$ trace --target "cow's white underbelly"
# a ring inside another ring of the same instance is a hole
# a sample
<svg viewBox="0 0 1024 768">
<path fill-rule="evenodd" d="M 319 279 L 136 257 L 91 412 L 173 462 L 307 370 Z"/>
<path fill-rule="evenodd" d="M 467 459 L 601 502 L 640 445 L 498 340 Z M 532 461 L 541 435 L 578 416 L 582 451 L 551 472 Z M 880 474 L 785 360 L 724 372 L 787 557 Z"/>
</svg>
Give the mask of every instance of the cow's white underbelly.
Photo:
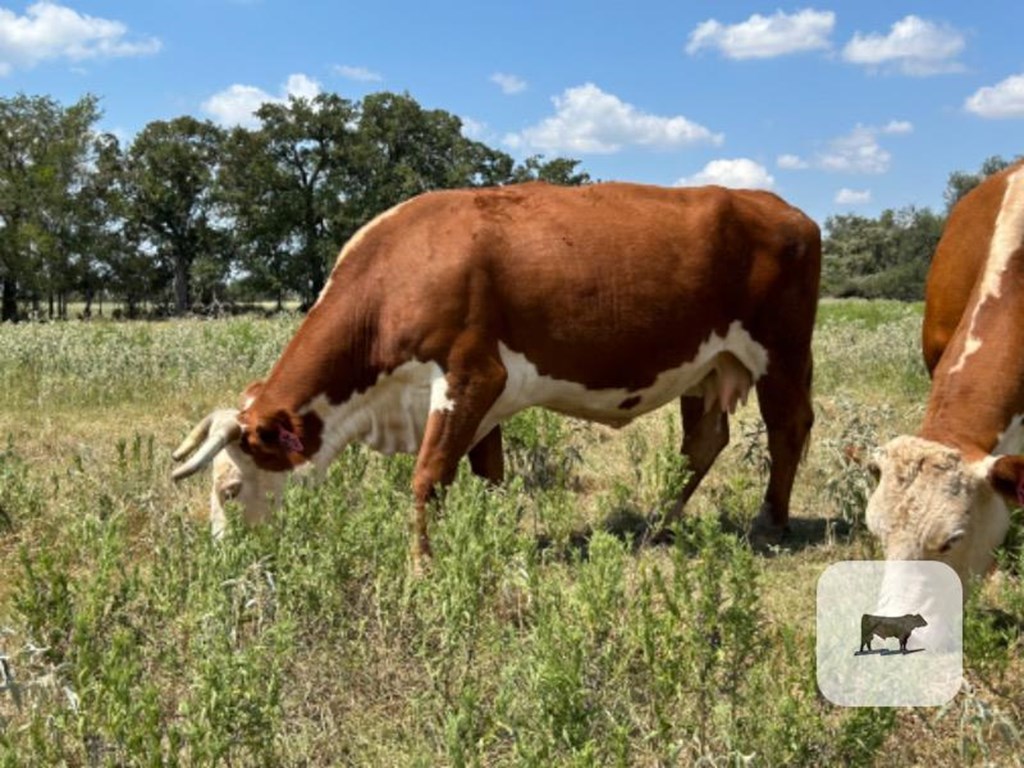
<svg viewBox="0 0 1024 768">
<path fill-rule="evenodd" d="M 694 358 L 677 367 L 661 372 L 649 387 L 639 390 L 629 390 L 624 388 L 588 389 L 580 383 L 542 375 L 529 359 L 500 343 L 500 355 L 509 375 L 504 390 L 482 421 L 476 439 L 482 438 L 495 425 L 526 408 L 538 406 L 619 428 L 638 417 L 688 393 L 701 395 L 699 387 L 712 370 L 717 356 L 725 351 L 733 354 L 750 373 L 752 381 L 756 382 L 767 370 L 768 354 L 764 347 L 754 340 L 738 321 L 733 321 L 724 337 L 713 333 L 700 345 Z"/>
<path fill-rule="evenodd" d="M 543 375 L 527 357 L 500 344 L 500 355 L 509 375 L 502 393 L 484 416 L 474 438 L 474 444 L 497 424 L 526 408 L 536 406 L 618 427 L 687 393 L 701 395 L 700 385 L 713 370 L 716 356 L 728 351 L 748 370 L 754 383 L 768 370 L 768 352 L 735 320 L 724 337 L 713 333 L 702 343 L 693 359 L 660 374 L 649 387 L 639 390 L 616 388 L 592 390 L 579 383 Z M 300 409 L 300 413 L 314 412 L 323 422 L 322 444 L 313 461 L 322 470 L 348 443 L 361 442 L 382 453 L 416 453 L 422 440 L 428 416 L 433 411 L 458 409 L 458 398 L 449 392 L 443 372 L 436 363 L 411 360 L 386 375 L 382 374 L 372 387 L 341 404 L 331 404 L 323 394 Z"/>
</svg>

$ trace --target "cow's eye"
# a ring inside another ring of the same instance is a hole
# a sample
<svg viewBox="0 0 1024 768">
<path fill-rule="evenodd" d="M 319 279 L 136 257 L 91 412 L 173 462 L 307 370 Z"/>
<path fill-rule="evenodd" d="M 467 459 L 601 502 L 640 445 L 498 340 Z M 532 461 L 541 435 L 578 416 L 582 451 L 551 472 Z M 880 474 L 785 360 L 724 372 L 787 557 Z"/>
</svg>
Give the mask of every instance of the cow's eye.
<svg viewBox="0 0 1024 768">
<path fill-rule="evenodd" d="M 947 538 L 946 540 L 939 549 L 939 552 L 944 554 L 950 551 L 964 536 L 964 531 L 957 531 Z"/>
<path fill-rule="evenodd" d="M 230 501 L 234 499 L 239 495 L 241 488 L 241 482 L 234 482 L 228 484 L 222 488 L 221 493 L 222 499 L 225 501 Z"/>
</svg>

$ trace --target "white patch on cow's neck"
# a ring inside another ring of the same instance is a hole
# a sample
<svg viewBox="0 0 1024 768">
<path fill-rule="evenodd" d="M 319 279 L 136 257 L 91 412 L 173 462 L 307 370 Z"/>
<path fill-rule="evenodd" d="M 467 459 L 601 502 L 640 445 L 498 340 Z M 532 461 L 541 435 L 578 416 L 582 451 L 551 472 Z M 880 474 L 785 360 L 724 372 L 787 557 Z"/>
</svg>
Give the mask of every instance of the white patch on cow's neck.
<svg viewBox="0 0 1024 768">
<path fill-rule="evenodd" d="M 396 368 L 389 374 L 381 373 L 374 384 L 340 404 L 331 404 L 325 394 L 321 394 L 299 409 L 299 414 L 314 413 L 323 421 L 322 446 L 311 459 L 320 469 L 325 468 L 342 449 L 352 442 L 361 442 L 384 454 L 417 452 L 424 433 L 427 418 L 430 410 L 449 409 L 454 405 L 447 397 L 447 384 L 440 366 L 432 362 L 426 363 L 413 359 Z"/>
<path fill-rule="evenodd" d="M 334 272 L 350 252 L 364 239 L 368 232 L 378 224 L 394 215 L 411 200 L 406 200 L 383 212 L 361 227 L 343 246 L 337 258 L 333 269 L 313 306 L 313 309 L 322 302 L 332 286 Z"/>
<path fill-rule="evenodd" d="M 971 316 L 967 339 L 955 365 L 950 369 L 950 373 L 956 373 L 962 370 L 968 358 L 982 346 L 982 340 L 977 331 L 976 327 L 980 311 L 987 302 L 1001 297 L 1003 277 L 1009 265 L 1010 257 L 1019 248 L 1024 237 L 1024 167 L 1007 177 L 1007 184 L 996 220 L 984 273 Z"/>
<path fill-rule="evenodd" d="M 622 427 L 637 417 L 686 394 L 702 396 L 701 383 L 712 370 L 716 356 L 723 352 L 730 352 L 748 369 L 753 383 L 766 373 L 769 363 L 767 350 L 752 338 L 737 319 L 730 325 L 724 337 L 712 332 L 700 346 L 694 358 L 675 368 L 661 372 L 649 387 L 635 391 L 624 388 L 589 389 L 579 382 L 558 379 L 540 373 L 535 365 L 524 355 L 499 343 L 499 351 L 508 376 L 503 392 L 484 418 L 477 432 L 476 440 L 480 439 L 496 425 L 525 408 L 538 406 L 615 427 Z M 637 400 L 632 407 L 623 410 L 622 403 Z"/>
</svg>

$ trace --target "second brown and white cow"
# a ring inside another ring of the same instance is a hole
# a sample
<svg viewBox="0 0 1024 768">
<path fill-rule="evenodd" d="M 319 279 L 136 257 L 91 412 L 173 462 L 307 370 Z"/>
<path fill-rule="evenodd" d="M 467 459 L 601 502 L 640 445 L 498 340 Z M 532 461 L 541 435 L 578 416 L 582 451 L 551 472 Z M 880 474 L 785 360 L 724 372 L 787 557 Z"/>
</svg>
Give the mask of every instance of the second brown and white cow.
<svg viewBox="0 0 1024 768">
<path fill-rule="evenodd" d="M 1009 523 L 1007 500 L 1024 504 L 1024 465 L 1022 420 L 1024 416 L 1024 163 L 1019 163 L 985 180 L 954 207 L 934 256 L 927 283 L 923 338 L 924 359 L 933 379 L 923 423 L 915 436 L 898 436 L 874 454 L 880 481 L 865 510 L 869 529 L 880 538 L 888 560 L 939 559 L 954 568 L 965 586 L 970 576 L 984 573 L 993 562 L 993 549 L 1003 542 Z"/>
<path fill-rule="evenodd" d="M 728 414 L 756 386 L 772 464 L 761 517 L 779 529 L 787 524 L 793 479 L 812 424 L 810 346 L 821 269 L 818 225 L 771 193 L 713 188 L 671 189 L 611 182 L 574 189 L 541 184 L 428 193 L 395 207 L 361 229 L 343 248 L 326 288 L 266 379 L 248 388 L 240 411 L 223 410 L 206 417 L 174 455 L 191 458 L 173 474 L 179 479 L 214 461 L 213 526 L 223 526 L 223 504 L 230 497 L 241 503 L 247 521 L 264 521 L 288 471 L 306 464 L 322 471 L 346 445 L 359 441 L 385 453 L 415 452 L 412 556 L 415 563 L 429 553 L 426 508 L 437 487 L 451 482 L 460 458 L 468 453 L 474 471 L 496 481 L 503 477 L 500 422 L 534 405 L 617 427 L 672 400 L 681 399 L 685 452 L 692 474 L 673 515 L 690 496 L 728 439 Z"/>
</svg>

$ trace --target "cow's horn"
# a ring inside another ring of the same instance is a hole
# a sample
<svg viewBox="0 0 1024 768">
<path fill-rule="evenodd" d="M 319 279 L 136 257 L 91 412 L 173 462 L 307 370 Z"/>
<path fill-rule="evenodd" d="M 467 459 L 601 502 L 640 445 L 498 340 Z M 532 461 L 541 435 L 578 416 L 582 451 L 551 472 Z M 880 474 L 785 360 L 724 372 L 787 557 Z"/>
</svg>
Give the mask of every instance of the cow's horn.
<svg viewBox="0 0 1024 768">
<path fill-rule="evenodd" d="M 187 462 L 173 471 L 172 479 L 176 481 L 189 477 L 210 462 L 216 454 L 228 444 L 241 436 L 241 426 L 237 420 L 238 410 L 218 410 L 208 415 L 193 429 L 172 456 L 176 461 L 181 459 L 195 449 L 195 452 Z M 196 445 L 203 440 L 197 450 Z"/>
<path fill-rule="evenodd" d="M 191 431 L 178 447 L 172 454 L 173 461 L 180 461 L 190 453 L 206 439 L 212 419 L 214 414 L 212 413 L 204 417 Z"/>
</svg>

